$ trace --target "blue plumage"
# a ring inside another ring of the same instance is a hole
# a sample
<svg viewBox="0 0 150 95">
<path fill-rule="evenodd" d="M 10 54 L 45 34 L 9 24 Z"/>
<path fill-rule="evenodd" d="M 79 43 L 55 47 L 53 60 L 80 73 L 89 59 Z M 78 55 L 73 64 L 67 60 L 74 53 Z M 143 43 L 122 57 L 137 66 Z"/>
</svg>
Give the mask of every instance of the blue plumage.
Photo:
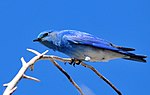
<svg viewBox="0 0 150 95">
<path fill-rule="evenodd" d="M 128 52 L 135 50 L 132 48 L 128 48 L 117 46 L 111 43 L 100 38 L 99 38 L 87 33 L 78 31 L 76 30 L 64 30 L 60 31 L 46 31 L 39 34 L 38 38 L 33 41 L 38 41 L 46 46 L 51 49 L 59 51 L 66 54 L 67 55 L 73 58 L 83 61 L 93 61 L 91 62 L 98 61 L 107 61 L 112 59 L 121 58 L 143 62 L 145 62 L 147 61 L 143 58 L 146 58 L 146 56 L 139 55 L 135 55 L 135 54 Z"/>
</svg>

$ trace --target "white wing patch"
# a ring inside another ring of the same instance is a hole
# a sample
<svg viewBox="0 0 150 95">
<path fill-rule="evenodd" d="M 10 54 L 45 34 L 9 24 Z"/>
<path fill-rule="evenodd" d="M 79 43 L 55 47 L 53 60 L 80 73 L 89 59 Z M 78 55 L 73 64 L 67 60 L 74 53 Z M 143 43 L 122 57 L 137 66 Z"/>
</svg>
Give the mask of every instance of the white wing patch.
<svg viewBox="0 0 150 95">
<path fill-rule="evenodd" d="M 92 59 L 90 57 L 86 56 L 84 60 L 86 61 L 90 61 Z"/>
</svg>

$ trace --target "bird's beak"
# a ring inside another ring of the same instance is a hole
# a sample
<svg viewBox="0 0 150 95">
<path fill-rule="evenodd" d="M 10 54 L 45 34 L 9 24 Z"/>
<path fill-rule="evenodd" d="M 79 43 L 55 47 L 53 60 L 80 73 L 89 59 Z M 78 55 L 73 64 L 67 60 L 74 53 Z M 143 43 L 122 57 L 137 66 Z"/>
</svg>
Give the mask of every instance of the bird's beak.
<svg viewBox="0 0 150 95">
<path fill-rule="evenodd" d="M 36 38 L 38 39 L 34 39 L 33 42 L 41 41 L 41 38 Z"/>
</svg>

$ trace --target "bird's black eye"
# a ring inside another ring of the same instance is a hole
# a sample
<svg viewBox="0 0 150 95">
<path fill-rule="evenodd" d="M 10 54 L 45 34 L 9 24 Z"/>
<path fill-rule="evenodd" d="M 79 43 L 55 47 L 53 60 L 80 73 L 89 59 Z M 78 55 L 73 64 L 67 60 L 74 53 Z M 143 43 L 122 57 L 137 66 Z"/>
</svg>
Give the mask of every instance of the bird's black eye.
<svg viewBox="0 0 150 95">
<path fill-rule="evenodd" d="M 44 37 L 48 36 L 48 33 L 44 33 L 46 34 L 43 34 L 43 38 Z"/>
</svg>

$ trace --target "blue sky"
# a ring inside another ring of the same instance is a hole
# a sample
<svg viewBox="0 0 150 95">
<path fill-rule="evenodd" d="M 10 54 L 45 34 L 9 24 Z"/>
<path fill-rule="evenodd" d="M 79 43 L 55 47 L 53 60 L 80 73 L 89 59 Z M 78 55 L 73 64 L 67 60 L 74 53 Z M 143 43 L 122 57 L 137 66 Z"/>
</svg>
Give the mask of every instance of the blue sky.
<svg viewBox="0 0 150 95">
<path fill-rule="evenodd" d="M 38 43 L 33 43 L 32 40 L 42 31 L 51 29 L 55 30 L 72 29 L 84 31 L 105 39 L 119 45 L 136 48 L 135 53 L 144 54 L 150 56 L 150 14 L 150 0 L 0 0 L 0 29 L 1 37 L 0 35 L 1 46 L 0 53 L 1 51 L 0 82 L 0 95 L 4 91 L 5 87 L 2 87 L 2 84 L 9 82 L 16 74 L 21 67 L 21 63 L 20 58 L 24 57 L 26 61 L 29 61 L 34 55 L 26 50 L 26 48 L 31 48 L 35 49 L 40 52 L 47 50 L 47 48 Z M 105 62 L 87 63 L 93 66 L 98 70 L 106 77 L 125 95 L 150 95 L 149 87 L 150 89 L 150 75 L 149 77 L 150 69 L 149 58 L 147 58 L 147 63 L 145 64 L 137 62 L 130 61 L 119 59 L 104 63 Z M 28 70 L 25 74 L 39 78 L 42 81 L 39 83 L 29 80 L 23 79 L 19 82 L 18 87 L 14 94 L 15 95 L 44 95 L 51 95 L 80 95 L 77 91 L 61 72 L 52 64 L 48 61 L 39 61 L 35 66 L 35 70 L 32 72 Z M 87 69 L 81 66 L 74 67 L 69 65 L 69 64 L 65 66 L 63 63 L 59 62 L 59 63 L 70 75 L 84 90 L 87 95 L 116 95 L 116 93 L 102 80 L 97 77 L 94 73 Z M 50 50 L 48 54 L 58 55 L 62 57 L 68 57 L 61 53 Z M 85 91 L 87 88 L 89 92 Z"/>
</svg>

